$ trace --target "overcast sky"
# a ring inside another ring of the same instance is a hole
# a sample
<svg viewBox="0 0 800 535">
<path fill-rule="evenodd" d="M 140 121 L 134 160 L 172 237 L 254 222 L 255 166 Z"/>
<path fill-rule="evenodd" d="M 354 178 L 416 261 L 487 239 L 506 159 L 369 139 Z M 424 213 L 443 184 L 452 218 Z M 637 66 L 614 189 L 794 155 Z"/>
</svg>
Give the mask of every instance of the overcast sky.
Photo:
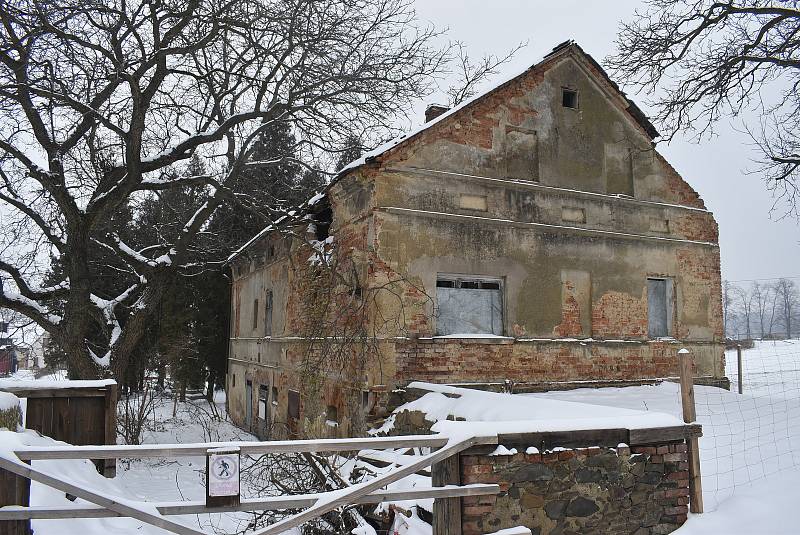
<svg viewBox="0 0 800 535">
<path fill-rule="evenodd" d="M 747 136 L 740 133 L 742 122 L 734 119 L 718 125 L 716 137 L 695 143 L 680 139 L 658 147 L 669 161 L 700 194 L 719 223 L 723 277 L 732 281 L 790 276 L 800 278 L 800 235 L 797 221 L 769 214 L 774 201 L 758 176 L 745 173 L 758 155 L 751 148 Z M 539 60 L 557 44 L 572 38 L 599 62 L 613 51 L 619 21 L 630 18 L 642 2 L 636 0 L 416 0 L 418 16 L 440 27 L 449 27 L 449 38 L 466 44 L 471 55 L 478 57 L 488 52 L 503 53 L 521 41 L 529 41 L 528 46 L 517 54 L 512 62 L 502 67 L 498 80 L 515 74 Z M 629 96 L 646 110 L 646 96 L 629 92 Z M 625 81 L 614 80 L 624 86 Z"/>
</svg>

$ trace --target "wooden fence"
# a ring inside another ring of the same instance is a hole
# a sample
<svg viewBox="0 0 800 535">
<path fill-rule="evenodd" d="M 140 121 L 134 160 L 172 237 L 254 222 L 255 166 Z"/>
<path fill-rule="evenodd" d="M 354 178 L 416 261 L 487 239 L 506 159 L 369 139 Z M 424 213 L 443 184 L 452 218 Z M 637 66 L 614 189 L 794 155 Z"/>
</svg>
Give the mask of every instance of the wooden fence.
<svg viewBox="0 0 800 535">
<path fill-rule="evenodd" d="M 364 503 L 378 503 L 389 500 L 410 500 L 428 498 L 439 500 L 456 497 L 498 494 L 500 487 L 494 484 L 454 485 L 387 491 L 386 486 L 428 467 L 435 473 L 441 470 L 437 465 L 458 456 L 460 452 L 475 446 L 498 444 L 498 435 L 449 438 L 438 435 L 420 435 L 415 436 L 348 439 L 182 444 L 167 445 L 30 447 L 15 450 L 16 459 L 0 457 L 0 470 L 34 481 L 90 502 L 91 506 L 80 505 L 61 507 L 14 505 L 0 508 L 0 527 L 5 522 L 27 522 L 31 519 L 93 518 L 115 516 L 129 517 L 180 535 L 202 535 L 203 531 L 172 520 L 167 516 L 230 511 L 275 510 L 306 507 L 303 511 L 257 531 L 252 535 L 277 535 L 345 505 Z M 258 455 L 289 452 L 302 453 L 356 451 L 365 449 L 430 448 L 435 450 L 366 482 L 333 492 L 250 500 L 219 507 L 210 507 L 206 502 L 139 502 L 127 499 L 120 500 L 49 474 L 29 464 L 31 460 L 136 458 L 157 457 L 167 458 L 204 455 L 221 448 L 236 448 L 244 455 Z M 437 525 L 444 526 L 450 521 L 446 509 L 434 506 L 434 517 L 443 516 Z M 451 532 L 445 528 L 434 532 L 440 535 Z"/>
<path fill-rule="evenodd" d="M 46 387 L 37 386 L 36 381 L 21 381 L 15 383 L 5 382 L 0 386 L 0 390 L 12 393 L 18 397 L 27 399 L 25 428 L 36 431 L 48 437 L 74 445 L 116 445 L 116 422 L 117 384 L 112 381 L 64 381 L 64 387 L 51 384 Z M 115 458 L 95 460 L 98 471 L 107 477 L 114 477 L 116 468 Z"/>
</svg>

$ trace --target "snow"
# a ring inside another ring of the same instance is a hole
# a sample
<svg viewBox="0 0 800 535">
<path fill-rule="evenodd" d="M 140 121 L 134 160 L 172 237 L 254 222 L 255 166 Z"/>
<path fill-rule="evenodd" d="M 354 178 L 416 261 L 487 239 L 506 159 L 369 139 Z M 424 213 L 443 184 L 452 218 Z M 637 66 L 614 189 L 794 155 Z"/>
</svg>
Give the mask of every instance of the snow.
<svg viewBox="0 0 800 535">
<path fill-rule="evenodd" d="M 420 398 L 402 406 L 396 411 L 409 410 L 418 410 L 427 414 L 428 420 L 437 422 L 433 429 L 437 431 L 453 433 L 458 426 L 469 427 L 472 432 L 482 435 L 487 434 L 625 428 L 632 429 L 682 425 L 682 420 L 670 414 L 554 399 L 517 396 L 422 382 L 412 382 L 409 387 L 430 391 Z M 466 422 L 448 421 L 448 416 L 463 418 Z"/>
<path fill-rule="evenodd" d="M 454 334 L 444 335 L 432 337 L 432 339 L 490 339 L 509 340 L 513 340 L 513 337 L 509 337 L 491 334 L 481 333 L 458 333 Z"/>
<path fill-rule="evenodd" d="M 37 390 L 46 389 L 73 388 L 103 388 L 110 385 L 115 385 L 116 381 L 112 379 L 98 380 L 88 380 L 42 379 L 35 380 L 25 379 L 17 379 L 15 376 L 10 378 L 0 379 L 0 390 L 11 389 Z"/>
<path fill-rule="evenodd" d="M 7 392 L 0 391 L 0 411 L 7 411 L 14 408 L 20 406 L 20 401 L 14 394 Z"/>
</svg>

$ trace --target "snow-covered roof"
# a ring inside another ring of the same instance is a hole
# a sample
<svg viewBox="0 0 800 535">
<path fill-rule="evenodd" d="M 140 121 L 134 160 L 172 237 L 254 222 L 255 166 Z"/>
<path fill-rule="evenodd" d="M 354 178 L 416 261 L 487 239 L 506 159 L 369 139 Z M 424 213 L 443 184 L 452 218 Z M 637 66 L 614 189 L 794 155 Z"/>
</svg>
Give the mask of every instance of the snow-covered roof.
<svg viewBox="0 0 800 535">
<path fill-rule="evenodd" d="M 616 83 L 612 81 L 600 64 L 580 47 L 576 42 L 569 40 L 558 45 L 539 62 L 512 76 L 501 81 L 484 92 L 473 97 L 452 108 L 446 112 L 400 136 L 371 150 L 342 168 L 338 173 L 336 178 L 343 176 L 349 172 L 370 162 L 386 152 L 408 141 L 437 124 L 458 113 L 486 96 L 557 56 L 573 51 L 577 52 L 602 74 L 604 79 L 628 104 L 627 111 L 638 124 L 653 138 L 658 137 L 659 133 L 638 106 L 625 95 Z"/>
<path fill-rule="evenodd" d="M 50 389 L 73 388 L 101 388 L 107 386 L 116 384 L 116 381 L 111 379 L 101 380 L 59 380 L 55 379 L 33 380 L 22 380 L 11 378 L 6 379 L 0 379 L 0 390 L 33 390 Z"/>
</svg>

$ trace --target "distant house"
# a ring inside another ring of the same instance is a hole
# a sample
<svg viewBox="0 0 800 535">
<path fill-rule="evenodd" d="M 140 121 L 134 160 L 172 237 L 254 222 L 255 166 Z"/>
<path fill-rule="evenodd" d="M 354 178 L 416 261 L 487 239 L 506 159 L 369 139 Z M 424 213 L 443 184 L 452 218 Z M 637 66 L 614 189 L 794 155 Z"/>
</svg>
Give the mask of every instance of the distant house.
<svg viewBox="0 0 800 535">
<path fill-rule="evenodd" d="M 295 228 L 293 236 L 265 229 L 232 257 L 232 310 L 227 387 L 230 414 L 241 425 L 270 436 L 325 430 L 343 434 L 358 431 L 361 420 L 383 414 L 393 391 L 414 380 L 444 383 L 495 385 L 512 382 L 519 388 L 546 388 L 554 383 L 639 381 L 677 375 L 675 351 L 685 346 L 695 354 L 697 378 L 725 386 L 718 225 L 698 195 L 652 146 L 658 131 L 588 54 L 572 42 L 560 45 L 531 68 L 453 110 L 430 106 L 424 126 L 346 166 L 325 192 L 308 203 L 312 226 Z M 321 302 L 319 268 L 332 254 L 337 260 L 341 283 L 329 303 L 342 312 L 331 320 L 330 310 L 315 320 L 311 310 Z M 351 334 L 354 313 L 370 340 L 349 339 L 350 349 L 335 352 L 336 328 Z M 318 364 L 315 381 L 308 381 L 308 362 Z M 340 355 L 351 355 L 352 361 L 338 364 Z M 314 330 L 326 320 L 331 328 Z"/>
<path fill-rule="evenodd" d="M 14 345 L 14 340 L 8 335 L 9 326 L 8 322 L 0 321 L 0 376 L 8 375 L 17 371 L 18 367 L 18 353 Z"/>
</svg>

